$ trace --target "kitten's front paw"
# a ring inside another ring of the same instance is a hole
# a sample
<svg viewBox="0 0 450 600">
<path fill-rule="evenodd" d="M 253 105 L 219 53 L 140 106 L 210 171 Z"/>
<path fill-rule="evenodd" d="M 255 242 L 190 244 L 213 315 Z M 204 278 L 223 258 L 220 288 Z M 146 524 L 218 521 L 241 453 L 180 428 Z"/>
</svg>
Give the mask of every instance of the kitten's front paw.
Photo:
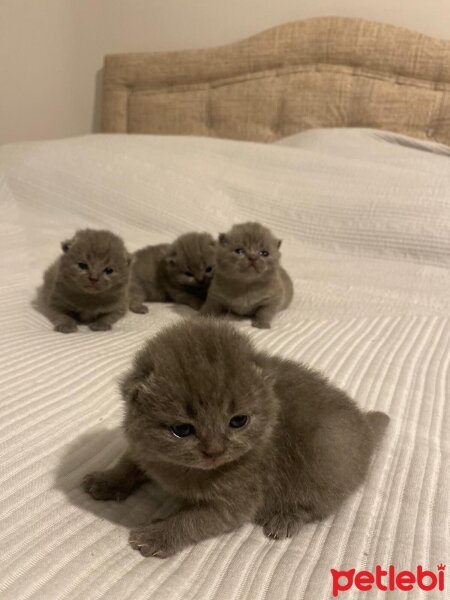
<svg viewBox="0 0 450 600">
<path fill-rule="evenodd" d="M 253 319 L 252 324 L 252 326 L 257 328 L 264 329 L 269 329 L 271 328 L 271 324 L 270 321 L 267 321 L 259 319 Z"/>
<path fill-rule="evenodd" d="M 102 322 L 98 321 L 96 322 L 90 323 L 88 327 L 93 331 L 108 331 L 112 329 L 112 325 Z"/>
<path fill-rule="evenodd" d="M 144 314 L 148 313 L 148 307 L 143 304 L 139 304 L 141 305 L 131 305 L 130 307 L 130 311 L 139 314 Z"/>
<path fill-rule="evenodd" d="M 75 332 L 79 329 L 75 323 L 61 323 L 54 326 L 54 331 L 60 332 L 63 333 L 70 333 Z"/>
<path fill-rule="evenodd" d="M 145 557 L 151 556 L 161 558 L 166 558 L 173 555 L 181 549 L 171 537 L 168 528 L 164 524 L 164 520 L 154 521 L 151 525 L 144 527 L 131 530 L 129 538 L 129 542 L 132 548 L 139 551 Z"/>
<path fill-rule="evenodd" d="M 263 531 L 266 536 L 272 539 L 280 540 L 292 537 L 298 533 L 302 524 L 300 520 L 288 515 L 274 515 L 263 525 Z"/>
<path fill-rule="evenodd" d="M 125 500 L 131 493 L 130 489 L 122 482 L 112 477 L 106 472 L 95 472 L 85 476 L 82 483 L 83 489 L 93 498 L 100 501 L 113 500 L 119 502 Z"/>
</svg>

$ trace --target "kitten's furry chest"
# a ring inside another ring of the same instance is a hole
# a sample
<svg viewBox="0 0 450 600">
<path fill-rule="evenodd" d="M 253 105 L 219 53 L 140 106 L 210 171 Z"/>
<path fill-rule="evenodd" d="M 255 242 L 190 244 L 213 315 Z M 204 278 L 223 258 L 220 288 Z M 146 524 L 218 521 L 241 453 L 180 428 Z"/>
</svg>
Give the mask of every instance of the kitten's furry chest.
<svg viewBox="0 0 450 600">
<path fill-rule="evenodd" d="M 63 305 L 66 311 L 74 316 L 80 323 L 84 324 L 89 323 L 100 315 L 110 312 L 117 307 L 121 300 L 124 301 L 124 288 L 113 293 L 91 295 L 74 293 L 73 295 L 69 294 L 59 294 L 58 302 Z"/>
<path fill-rule="evenodd" d="M 165 286 L 165 292 L 169 301 L 177 301 L 180 292 L 182 294 L 186 294 L 203 302 L 206 300 L 207 294 L 207 286 L 202 286 L 204 287 L 192 285 L 193 286 L 179 284 L 168 281 Z"/>
<path fill-rule="evenodd" d="M 179 498 L 190 502 L 213 501 L 227 495 L 235 487 L 240 489 L 244 472 L 248 469 L 247 465 L 235 464 L 209 471 L 198 469 L 192 469 L 167 463 L 163 463 L 138 460 L 140 465 L 149 477 L 155 481 L 168 493 Z"/>
<path fill-rule="evenodd" d="M 187 469 L 166 463 L 160 463 L 150 462 L 145 465 L 145 471 L 166 491 L 180 498 L 197 501 L 210 497 L 217 486 L 219 482 L 220 478 L 216 477 L 205 471 Z"/>
<path fill-rule="evenodd" d="M 229 309 L 236 314 L 243 316 L 251 316 L 255 311 L 259 307 L 270 302 L 273 296 L 273 291 L 268 283 L 267 286 L 254 288 L 250 286 L 244 286 L 240 289 L 231 291 L 222 287 L 221 291 Z"/>
</svg>

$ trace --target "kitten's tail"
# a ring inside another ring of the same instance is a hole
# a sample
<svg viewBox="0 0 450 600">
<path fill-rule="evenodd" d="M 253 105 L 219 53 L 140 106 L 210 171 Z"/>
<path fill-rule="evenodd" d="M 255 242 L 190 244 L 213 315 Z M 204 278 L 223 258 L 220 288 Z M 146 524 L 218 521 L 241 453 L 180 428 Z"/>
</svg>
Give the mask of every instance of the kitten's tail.
<svg viewBox="0 0 450 600">
<path fill-rule="evenodd" d="M 389 423 L 390 419 L 388 415 L 382 412 L 378 411 L 368 411 L 367 416 L 368 422 L 373 434 L 373 439 L 375 446 L 380 443 L 384 435 L 386 429 Z"/>
</svg>

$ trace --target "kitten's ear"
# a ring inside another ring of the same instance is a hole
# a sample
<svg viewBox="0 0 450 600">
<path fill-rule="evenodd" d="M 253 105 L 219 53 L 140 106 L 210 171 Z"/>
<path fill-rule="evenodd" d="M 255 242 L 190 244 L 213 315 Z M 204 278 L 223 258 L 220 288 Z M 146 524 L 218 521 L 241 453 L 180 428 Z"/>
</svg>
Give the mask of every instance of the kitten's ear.
<svg viewBox="0 0 450 600">
<path fill-rule="evenodd" d="M 269 371 L 268 364 L 269 364 L 266 357 L 261 354 L 256 354 L 253 359 L 253 366 L 256 373 L 258 375 L 264 380 L 264 383 L 271 386 L 275 383 L 275 379 L 270 369 Z"/>
<path fill-rule="evenodd" d="M 282 243 L 282 241 L 283 240 L 279 239 L 277 241 L 277 248 L 280 248 Z"/>
<path fill-rule="evenodd" d="M 220 233 L 218 239 L 218 240 L 221 245 L 225 245 L 228 243 L 228 239 L 226 234 L 224 233 Z"/>
<path fill-rule="evenodd" d="M 61 247 L 64 253 L 67 253 L 72 245 L 73 243 L 73 239 L 69 239 L 71 240 L 66 240 L 61 242 Z"/>
<path fill-rule="evenodd" d="M 164 257 L 165 262 L 172 265 L 175 264 L 176 252 L 176 250 L 172 247 L 174 246 L 170 246 L 167 251 Z"/>
<path fill-rule="evenodd" d="M 152 373 L 145 375 L 139 370 L 134 369 L 126 374 L 122 380 L 120 386 L 124 400 L 128 402 L 136 402 L 139 400 L 139 396 L 143 394 L 148 394 L 151 390 L 153 377 Z"/>
</svg>

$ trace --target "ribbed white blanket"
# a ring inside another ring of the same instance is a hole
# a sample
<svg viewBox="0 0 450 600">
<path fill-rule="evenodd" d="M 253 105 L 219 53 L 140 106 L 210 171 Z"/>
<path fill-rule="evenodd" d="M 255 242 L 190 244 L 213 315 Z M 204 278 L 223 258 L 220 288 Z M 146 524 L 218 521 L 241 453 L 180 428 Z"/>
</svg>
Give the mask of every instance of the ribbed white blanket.
<svg viewBox="0 0 450 600">
<path fill-rule="evenodd" d="M 0 599 L 7 600 L 43 599 L 174 600 L 319 600 L 331 597 L 331 569 L 374 569 L 378 565 L 414 570 L 417 564 L 435 571 L 440 562 L 449 564 L 450 433 L 450 157 L 393 144 L 371 130 L 316 131 L 302 134 L 273 146 L 210 139 L 142 136 L 97 136 L 0 147 L 1 394 L 0 399 Z M 149 485 L 121 504 L 93 502 L 78 486 L 85 472 L 110 466 L 124 445 L 118 428 L 123 414 L 116 381 L 141 343 L 164 325 L 190 315 L 189 308 L 155 304 L 146 316 L 128 314 L 111 332 L 93 333 L 84 328 L 75 335 L 59 335 L 30 305 L 43 270 L 59 252 L 59 243 L 79 227 L 110 228 L 124 237 L 130 249 L 170 240 L 186 230 L 209 230 L 215 235 L 237 221 L 260 220 L 283 238 L 283 263 L 294 278 L 296 293 L 292 307 L 276 318 L 272 331 L 253 330 L 246 321 L 237 323 L 262 348 L 313 365 L 352 395 L 361 406 L 386 411 L 391 417 L 390 429 L 374 461 L 367 483 L 332 519 L 305 527 L 294 540 L 269 542 L 258 527 L 246 526 L 230 535 L 204 542 L 168 560 L 144 559 L 127 545 L 128 528 L 165 509 L 159 494 Z M 414 590 L 409 597 L 444 598 L 445 593 Z M 350 590 L 339 597 L 356 598 Z"/>
</svg>

